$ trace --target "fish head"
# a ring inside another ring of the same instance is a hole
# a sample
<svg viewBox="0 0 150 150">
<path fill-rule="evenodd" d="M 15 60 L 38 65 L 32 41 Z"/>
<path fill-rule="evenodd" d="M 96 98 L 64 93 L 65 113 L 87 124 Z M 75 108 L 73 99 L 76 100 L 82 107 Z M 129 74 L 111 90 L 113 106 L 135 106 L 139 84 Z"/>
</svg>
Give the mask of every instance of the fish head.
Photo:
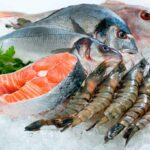
<svg viewBox="0 0 150 150">
<path fill-rule="evenodd" d="M 136 45 L 135 40 L 130 31 L 128 27 L 123 20 L 119 21 L 121 20 L 114 18 L 106 18 L 98 24 L 94 33 L 94 37 L 103 42 L 107 45 L 114 48 L 119 50 L 120 52 L 125 51 L 128 53 L 130 53 L 134 54 L 138 52 L 138 49 Z"/>
<path fill-rule="evenodd" d="M 85 37 L 87 38 L 82 38 L 77 41 L 74 45 L 74 49 L 73 52 L 78 58 L 85 69 L 88 73 L 92 72 L 97 66 L 103 62 L 107 62 L 105 63 L 110 67 L 112 67 L 117 64 L 121 61 L 122 61 L 122 56 L 119 51 L 109 47 L 96 39 L 91 38 L 89 37 Z"/>
<path fill-rule="evenodd" d="M 109 8 L 119 15 L 127 24 L 131 31 L 133 36 L 134 36 L 137 44 L 137 46 L 139 50 L 144 56 L 145 57 L 149 56 L 149 52 L 150 44 L 149 39 L 150 41 L 150 33 L 149 35 L 150 29 L 150 8 L 142 7 L 144 6 L 139 6 L 129 5 L 121 2 L 108 0 L 107 2 L 103 4 L 105 6 Z"/>
<path fill-rule="evenodd" d="M 150 44 L 149 39 L 150 41 L 150 33 L 149 35 L 150 29 L 150 9 L 142 7 L 128 7 L 130 8 L 126 8 L 124 11 L 122 10 L 119 11 L 120 16 L 122 16 L 122 17 L 127 23 L 136 40 L 137 44 L 138 47 L 140 52 L 142 53 L 144 57 L 148 58 L 150 53 L 149 52 Z M 125 11 L 127 15 L 129 16 L 125 15 Z"/>
</svg>

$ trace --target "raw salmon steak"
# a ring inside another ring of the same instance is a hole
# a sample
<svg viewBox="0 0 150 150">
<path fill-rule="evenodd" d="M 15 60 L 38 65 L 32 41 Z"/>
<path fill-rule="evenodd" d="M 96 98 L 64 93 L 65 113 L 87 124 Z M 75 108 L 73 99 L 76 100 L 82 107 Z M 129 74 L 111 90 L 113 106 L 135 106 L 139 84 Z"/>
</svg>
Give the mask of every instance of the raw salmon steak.
<svg viewBox="0 0 150 150">
<path fill-rule="evenodd" d="M 47 108 L 52 108 L 56 105 L 64 100 L 79 88 L 79 87 L 84 79 L 85 79 L 85 75 L 83 69 L 78 60 L 74 55 L 67 53 L 58 53 L 60 54 L 51 55 L 41 59 L 34 63 L 16 72 L 7 74 L 0 75 L 0 100 L 5 108 L 9 107 L 10 110 L 16 108 L 16 110 L 26 109 L 26 111 L 30 110 L 32 112 L 31 110 L 35 109 L 35 110 L 39 109 L 39 111 L 43 111 L 43 109 L 36 106 L 44 105 L 45 104 Z"/>
</svg>

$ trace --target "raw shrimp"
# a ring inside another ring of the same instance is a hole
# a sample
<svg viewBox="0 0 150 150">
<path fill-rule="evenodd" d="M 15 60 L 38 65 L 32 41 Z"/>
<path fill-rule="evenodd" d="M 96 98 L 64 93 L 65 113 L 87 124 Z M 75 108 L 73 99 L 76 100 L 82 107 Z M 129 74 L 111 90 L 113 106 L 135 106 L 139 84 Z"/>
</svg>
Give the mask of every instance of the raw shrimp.
<svg viewBox="0 0 150 150">
<path fill-rule="evenodd" d="M 93 96 L 92 102 L 81 111 L 73 118 L 71 126 L 75 126 L 82 122 L 87 120 L 94 116 L 96 114 L 102 111 L 107 107 L 109 106 L 112 101 L 113 95 L 116 89 L 123 74 L 125 70 L 125 66 L 123 64 L 119 64 L 110 74 L 106 80 L 101 84 L 97 91 L 97 94 Z"/>
<path fill-rule="evenodd" d="M 98 124 L 100 125 L 105 123 L 109 121 L 117 120 L 118 119 L 130 108 L 131 108 L 136 101 L 138 94 L 138 90 L 139 86 L 141 83 L 143 79 L 143 74 L 147 63 L 145 59 L 144 59 L 141 61 L 135 66 L 134 67 L 123 79 L 120 87 L 118 91 L 117 92 L 116 96 L 114 98 L 113 102 L 104 112 L 104 116 L 103 116 Z"/>
<path fill-rule="evenodd" d="M 97 67 L 95 71 L 90 74 L 82 85 L 80 90 L 73 96 L 71 98 L 66 108 L 61 114 L 56 116 L 55 118 L 47 120 L 41 120 L 34 122 L 25 128 L 25 129 L 29 131 L 34 130 L 39 130 L 41 126 L 46 125 L 54 125 L 58 127 L 63 127 L 64 125 L 69 123 L 70 118 L 71 118 L 77 114 L 79 112 L 90 102 L 92 94 L 93 94 L 97 86 L 98 85 L 102 82 L 105 76 L 107 66 L 105 62 L 103 63 Z M 68 119 L 65 119 L 66 118 Z"/>
<path fill-rule="evenodd" d="M 150 122 L 150 108 L 149 111 L 139 120 L 135 123 L 129 125 L 129 126 L 125 132 L 126 133 L 122 136 L 126 139 L 126 145 L 128 143 L 131 138 L 132 138 L 134 134 L 145 127 L 146 127 L 146 124 L 147 126 Z"/>
<path fill-rule="evenodd" d="M 128 110 L 128 111 L 121 120 L 108 130 L 108 131 L 105 137 L 105 142 L 106 142 L 112 139 L 121 132 L 124 128 L 129 126 L 130 124 L 135 122 L 138 119 L 144 115 L 148 110 L 150 106 L 150 73 L 145 77 L 144 81 L 141 86 L 139 90 L 139 95 L 136 102 L 133 106 L 133 107 Z"/>
</svg>

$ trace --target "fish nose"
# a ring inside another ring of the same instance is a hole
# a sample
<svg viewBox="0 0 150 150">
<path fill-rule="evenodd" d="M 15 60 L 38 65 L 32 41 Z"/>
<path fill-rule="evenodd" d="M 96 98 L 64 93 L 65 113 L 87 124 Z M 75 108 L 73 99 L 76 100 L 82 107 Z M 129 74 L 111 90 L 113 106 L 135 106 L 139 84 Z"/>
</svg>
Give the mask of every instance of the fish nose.
<svg viewBox="0 0 150 150">
<path fill-rule="evenodd" d="M 123 52 L 127 53 L 134 54 L 138 53 L 138 49 L 134 38 L 131 34 L 128 34 L 128 38 L 130 42 L 127 44 L 123 45 Z"/>
</svg>

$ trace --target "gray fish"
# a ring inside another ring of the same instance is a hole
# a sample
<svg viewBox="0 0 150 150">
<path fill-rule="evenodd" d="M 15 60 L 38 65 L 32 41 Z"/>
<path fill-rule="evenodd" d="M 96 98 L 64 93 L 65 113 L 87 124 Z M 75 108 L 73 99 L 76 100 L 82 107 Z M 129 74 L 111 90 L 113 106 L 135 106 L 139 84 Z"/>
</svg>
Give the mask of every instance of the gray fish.
<svg viewBox="0 0 150 150">
<path fill-rule="evenodd" d="M 86 35 L 81 34 L 61 29 L 44 27 L 39 26 L 41 27 L 36 26 L 38 27 L 31 27 L 20 29 L 0 38 L 0 45 L 5 49 L 9 48 L 10 46 L 14 46 L 15 48 L 16 53 L 16 57 L 23 59 L 24 61 L 28 61 L 30 60 L 35 61 L 45 56 L 49 55 L 53 53 L 67 52 L 74 53 L 80 60 L 83 66 L 84 67 L 88 68 L 87 71 L 89 72 L 94 69 L 92 67 L 98 64 L 96 62 L 102 61 L 99 58 L 99 54 L 102 53 L 106 54 L 111 57 L 112 54 L 120 57 L 121 56 L 118 51 L 114 49 L 107 46 L 101 42 Z M 89 60 L 85 62 L 84 60 Z"/>
<path fill-rule="evenodd" d="M 51 14 L 47 17 L 29 25 L 30 26 L 39 26 L 39 25 L 48 27 L 57 26 L 57 28 L 67 29 L 67 30 L 76 32 L 84 34 L 90 35 L 96 38 L 107 45 L 119 50 L 131 53 L 137 53 L 137 49 L 134 38 L 131 34 L 131 33 L 128 27 L 124 21 L 116 14 L 112 11 L 102 6 L 100 6 L 92 4 L 83 4 L 79 5 L 76 5 L 67 7 L 56 11 Z"/>
</svg>

